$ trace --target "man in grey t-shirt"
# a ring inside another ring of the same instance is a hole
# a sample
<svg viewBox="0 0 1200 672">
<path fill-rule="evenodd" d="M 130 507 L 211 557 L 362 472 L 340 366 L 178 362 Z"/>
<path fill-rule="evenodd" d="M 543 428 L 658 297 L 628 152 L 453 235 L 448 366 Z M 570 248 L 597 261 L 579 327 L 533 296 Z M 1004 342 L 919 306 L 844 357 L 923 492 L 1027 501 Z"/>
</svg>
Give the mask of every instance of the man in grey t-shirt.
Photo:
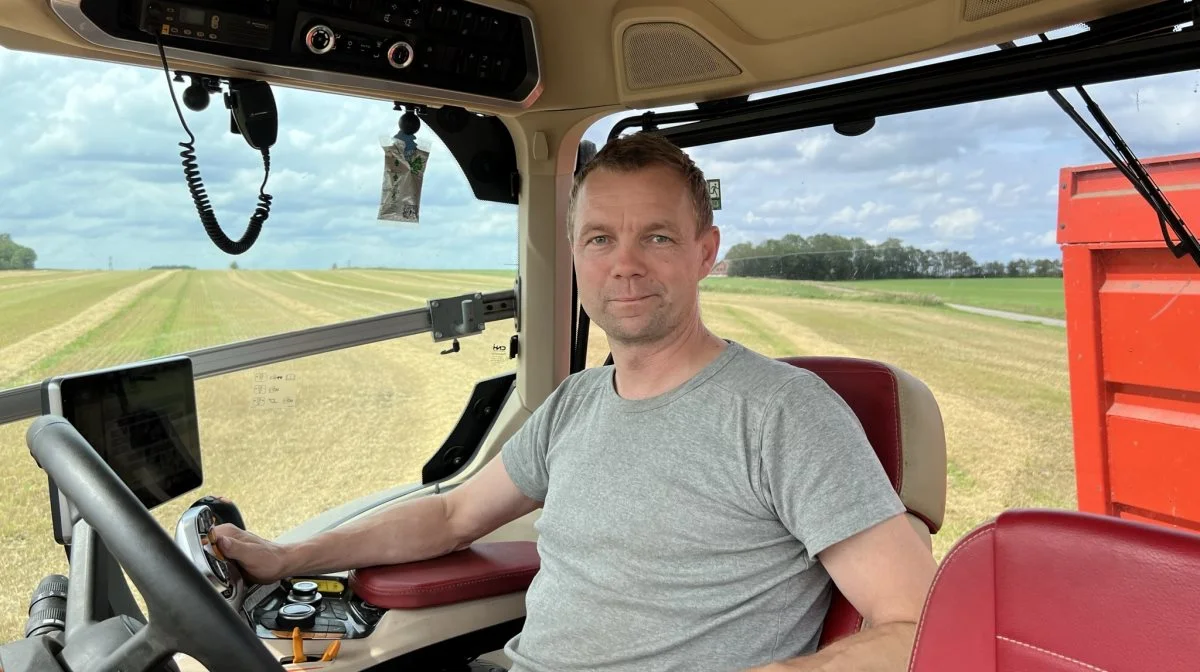
<svg viewBox="0 0 1200 672">
<path fill-rule="evenodd" d="M 715 262 L 719 242 L 703 176 L 685 154 L 656 135 L 640 134 L 610 142 L 582 171 L 573 190 L 568 221 L 581 303 L 608 338 L 615 365 L 585 370 L 566 379 L 508 442 L 500 455 L 506 476 L 523 497 L 543 507 L 537 526 L 542 566 L 528 592 L 525 628 L 506 648 L 515 672 L 706 670 L 740 670 L 773 664 L 780 669 L 901 670 L 907 664 L 916 622 L 936 567 L 931 554 L 902 517 L 904 510 L 853 412 L 819 377 L 717 337 L 705 328 L 699 314 L 698 284 Z M 874 626 L 814 655 L 834 583 Z"/>
<path fill-rule="evenodd" d="M 582 306 L 607 336 L 615 365 L 586 370 L 567 378 L 481 471 L 447 494 L 420 498 L 294 544 L 276 544 L 227 524 L 211 532 L 222 553 L 240 563 L 248 578 L 262 583 L 291 575 L 413 561 L 447 554 L 538 508 L 540 570 L 528 592 L 526 627 L 505 647 L 516 672 L 812 670 L 867 672 L 904 670 L 912 649 L 914 630 L 937 565 L 903 516 L 903 510 L 856 418 L 840 397 L 814 375 L 750 351 L 711 333 L 700 319 L 698 284 L 712 269 L 720 244 L 703 175 L 683 152 L 654 134 L 641 134 L 610 141 L 580 173 L 572 190 L 567 222 Z M 870 628 L 814 653 L 833 584 L 864 617 Z"/>
<path fill-rule="evenodd" d="M 526 629 L 506 650 L 520 671 L 589 670 L 742 669 L 748 664 L 789 658 L 814 650 L 830 595 L 830 578 L 815 558 L 828 547 L 905 511 L 851 410 L 818 377 L 730 343 L 706 366 L 680 386 L 648 398 L 623 398 L 614 388 L 614 369 L 607 367 L 581 372 L 561 385 L 504 448 L 502 457 L 510 478 L 527 497 L 545 503 L 538 523 L 541 570 L 528 592 Z"/>
</svg>

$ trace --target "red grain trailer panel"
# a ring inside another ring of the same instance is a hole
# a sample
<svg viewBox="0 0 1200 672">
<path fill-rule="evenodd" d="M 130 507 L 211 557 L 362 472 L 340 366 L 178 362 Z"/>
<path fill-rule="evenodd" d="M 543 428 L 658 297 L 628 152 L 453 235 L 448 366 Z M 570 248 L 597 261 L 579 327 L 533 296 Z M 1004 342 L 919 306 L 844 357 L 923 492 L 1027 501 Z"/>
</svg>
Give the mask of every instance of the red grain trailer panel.
<svg viewBox="0 0 1200 672">
<path fill-rule="evenodd" d="M 1111 163 L 1067 168 L 1061 170 L 1057 239 L 1062 247 L 1078 505 L 1081 510 L 1200 531 L 1200 267 L 1188 256 L 1178 259 L 1166 248 L 1156 213 Z M 1143 159 L 1143 164 L 1194 234 L 1200 234 L 1200 157 L 1199 153 Z"/>
</svg>

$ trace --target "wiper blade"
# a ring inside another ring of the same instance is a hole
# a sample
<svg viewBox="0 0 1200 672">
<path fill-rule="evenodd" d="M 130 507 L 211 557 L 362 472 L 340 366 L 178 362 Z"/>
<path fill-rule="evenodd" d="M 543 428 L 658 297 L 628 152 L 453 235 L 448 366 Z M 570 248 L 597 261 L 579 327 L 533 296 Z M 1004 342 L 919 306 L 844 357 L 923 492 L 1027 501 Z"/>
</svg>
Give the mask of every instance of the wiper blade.
<svg viewBox="0 0 1200 672">
<path fill-rule="evenodd" d="M 1166 247 L 1178 259 L 1188 254 L 1200 267 L 1200 244 L 1137 157 L 1123 139 L 1099 106 L 1079 84 L 1075 87 L 1090 112 L 1113 146 L 1109 146 L 1092 127 L 1088 124 L 1063 95 L 1056 90 L 1046 91 L 1052 98 L 1082 130 L 1128 180 L 1138 192 L 1158 214 L 1160 226 Z M 999 45 L 1001 49 L 1014 48 L 1016 44 L 1009 42 Z M 1172 241 L 1168 226 L 1178 239 L 1178 244 Z M 1043 43 L 1050 41 L 1045 34 L 1038 34 Z"/>
</svg>

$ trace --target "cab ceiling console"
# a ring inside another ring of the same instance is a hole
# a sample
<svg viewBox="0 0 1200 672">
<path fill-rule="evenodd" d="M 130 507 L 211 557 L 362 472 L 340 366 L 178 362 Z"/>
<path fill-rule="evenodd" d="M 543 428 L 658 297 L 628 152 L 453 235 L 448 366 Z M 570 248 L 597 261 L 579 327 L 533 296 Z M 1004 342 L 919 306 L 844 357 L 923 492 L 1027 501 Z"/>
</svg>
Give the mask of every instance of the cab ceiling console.
<svg viewBox="0 0 1200 672">
<path fill-rule="evenodd" d="M 530 107 L 541 91 L 540 64 L 531 13 L 519 5 L 501 0 L 486 0 L 486 5 L 462 0 L 192 0 L 51 0 L 52 9 L 85 40 L 99 45 L 158 57 L 155 35 L 161 39 L 169 56 L 222 68 L 248 69 L 256 73 L 352 87 L 387 88 L 390 97 L 435 96 L 468 106 L 476 104 L 522 108 Z"/>
</svg>

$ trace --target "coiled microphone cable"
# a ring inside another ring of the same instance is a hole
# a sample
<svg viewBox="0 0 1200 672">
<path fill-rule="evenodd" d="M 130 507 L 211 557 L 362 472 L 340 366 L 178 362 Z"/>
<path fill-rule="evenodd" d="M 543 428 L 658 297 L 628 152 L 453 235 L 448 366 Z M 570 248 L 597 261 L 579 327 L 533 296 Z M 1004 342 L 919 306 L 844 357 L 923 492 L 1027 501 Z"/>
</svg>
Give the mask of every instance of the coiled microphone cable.
<svg viewBox="0 0 1200 672">
<path fill-rule="evenodd" d="M 189 137 L 189 141 L 177 143 L 184 149 L 180 153 L 186 181 L 198 214 L 206 232 L 217 247 L 228 254 L 237 255 L 244 253 L 254 245 L 269 214 L 272 197 L 264 191 L 269 176 L 270 164 L 269 146 L 259 149 L 263 158 L 264 177 L 260 186 L 258 203 L 241 240 L 234 241 L 224 233 L 213 210 L 201 178 L 194 146 L 196 138 L 187 125 L 175 95 L 162 41 L 156 34 L 156 43 L 171 95 L 171 99 L 183 128 Z"/>
</svg>

